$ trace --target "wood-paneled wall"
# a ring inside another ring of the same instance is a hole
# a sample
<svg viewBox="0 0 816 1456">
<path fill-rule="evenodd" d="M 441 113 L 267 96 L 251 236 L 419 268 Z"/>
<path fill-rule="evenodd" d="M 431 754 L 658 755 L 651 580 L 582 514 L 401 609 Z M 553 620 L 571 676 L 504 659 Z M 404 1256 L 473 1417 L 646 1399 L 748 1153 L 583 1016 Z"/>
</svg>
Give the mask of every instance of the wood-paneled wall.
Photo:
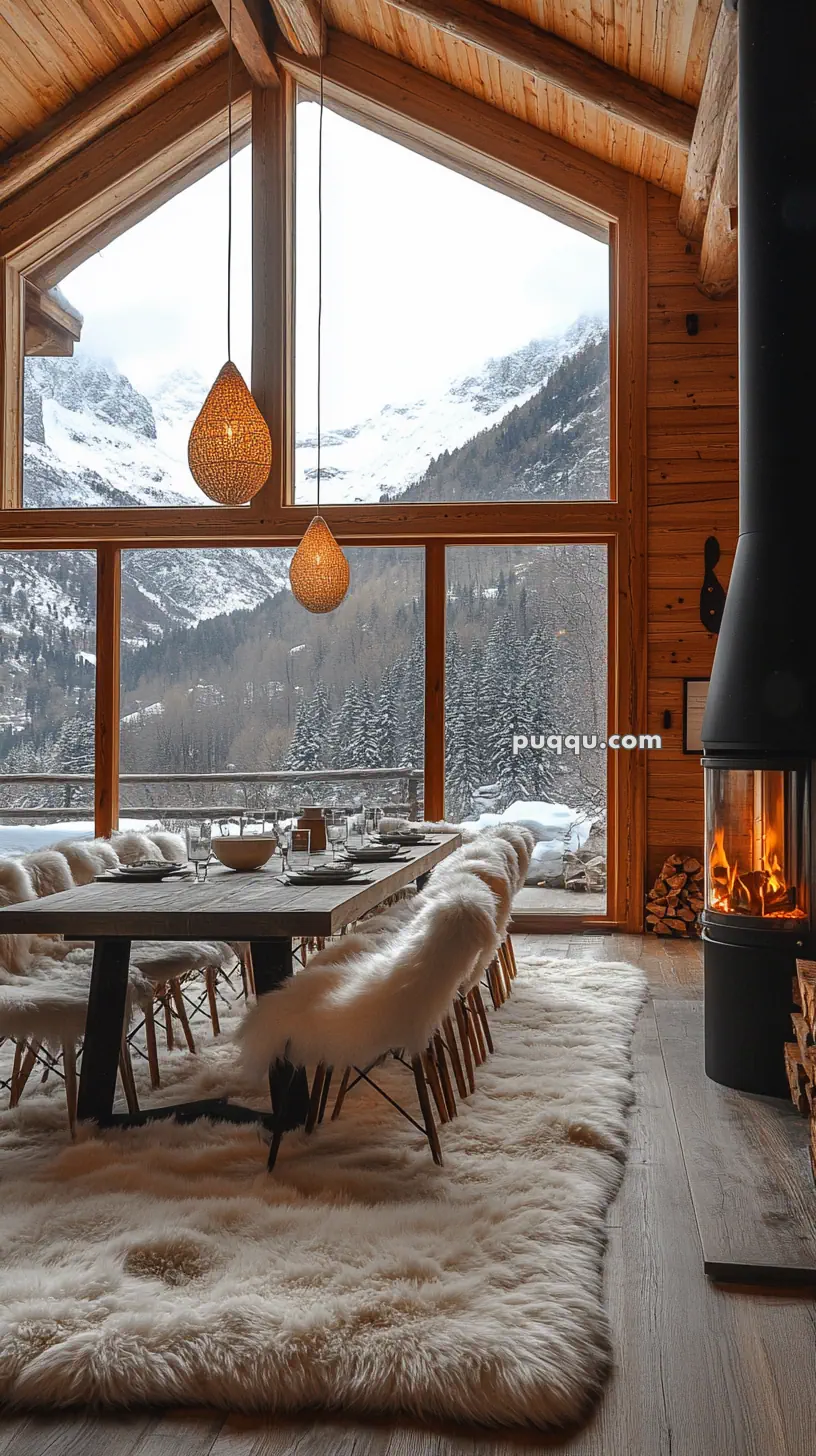
<svg viewBox="0 0 816 1456">
<path fill-rule="evenodd" d="M 716 640 L 700 621 L 700 598 L 704 569 L 703 547 L 707 536 L 717 536 L 722 552 L 716 575 L 727 586 L 738 532 L 738 405 L 736 297 L 712 302 L 695 288 L 700 246 L 683 238 L 677 230 L 678 199 L 652 186 L 648 194 L 649 269 L 648 382 L 648 570 L 649 634 L 648 732 L 662 734 L 663 748 L 648 757 L 647 884 L 651 884 L 667 853 L 678 849 L 700 854 L 703 836 L 702 771 L 698 755 L 683 754 L 683 679 L 709 676 Z M 687 332 L 686 315 L 697 314 L 700 331 L 692 338 Z M 671 728 L 663 727 L 665 711 L 671 713 Z"/>
</svg>

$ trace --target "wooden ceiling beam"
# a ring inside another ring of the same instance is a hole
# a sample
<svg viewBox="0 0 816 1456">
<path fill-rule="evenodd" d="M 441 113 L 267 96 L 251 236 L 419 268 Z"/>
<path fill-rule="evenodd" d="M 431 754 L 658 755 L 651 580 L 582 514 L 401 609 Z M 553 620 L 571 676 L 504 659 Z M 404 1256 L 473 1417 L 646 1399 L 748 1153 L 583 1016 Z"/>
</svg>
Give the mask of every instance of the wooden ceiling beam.
<svg viewBox="0 0 816 1456">
<path fill-rule="evenodd" d="M 273 53 L 276 40 L 276 33 L 273 15 L 267 0 L 210 0 L 224 27 L 228 31 L 231 19 L 234 45 L 250 77 L 260 86 L 274 88 L 280 83 Z"/>
<path fill-rule="evenodd" d="M 114 125 L 122 121 L 158 97 L 171 86 L 182 72 L 207 65 L 225 51 L 227 42 L 223 27 L 214 11 L 204 10 L 183 24 L 158 43 L 118 69 L 103 81 L 82 94 L 47 121 L 0 155 L 0 203 L 39 178 Z"/>
<path fill-rule="evenodd" d="M 147 195 L 154 196 L 159 183 L 165 190 L 178 172 L 189 168 L 200 156 L 211 155 L 226 132 L 227 90 L 227 58 L 223 55 L 204 70 L 182 82 L 134 116 L 127 118 L 0 207 L 0 255 L 5 255 L 12 266 L 26 273 L 36 272 L 37 284 L 48 286 L 69 270 L 66 257 L 110 227 Z M 236 135 L 246 129 L 251 112 L 251 82 L 240 60 L 235 59 L 233 80 L 234 124 Z M 56 260 L 62 260 L 62 271 L 53 272 Z"/>
<path fill-rule="evenodd" d="M 706 216 L 701 252 L 698 286 L 705 295 L 712 298 L 724 298 L 736 288 L 738 279 L 737 197 L 738 187 L 738 83 L 735 75 L 725 115 L 722 144 Z"/>
<path fill-rule="evenodd" d="M 293 50 L 306 56 L 318 56 L 325 51 L 325 27 L 322 21 L 320 5 L 317 0 L 270 0 L 274 13 L 284 37 Z"/>
<path fill-rule="evenodd" d="M 738 14 L 722 5 L 712 41 L 690 150 L 686 175 L 679 211 L 678 226 L 683 235 L 698 240 L 702 238 L 722 145 L 732 92 L 737 75 Z"/>
<path fill-rule="evenodd" d="M 390 5 L 504 61 L 600 110 L 612 119 L 638 127 L 665 142 L 687 150 L 691 144 L 695 123 L 694 108 L 602 61 L 582 49 L 532 24 L 525 18 L 481 0 L 387 0 Z"/>
</svg>

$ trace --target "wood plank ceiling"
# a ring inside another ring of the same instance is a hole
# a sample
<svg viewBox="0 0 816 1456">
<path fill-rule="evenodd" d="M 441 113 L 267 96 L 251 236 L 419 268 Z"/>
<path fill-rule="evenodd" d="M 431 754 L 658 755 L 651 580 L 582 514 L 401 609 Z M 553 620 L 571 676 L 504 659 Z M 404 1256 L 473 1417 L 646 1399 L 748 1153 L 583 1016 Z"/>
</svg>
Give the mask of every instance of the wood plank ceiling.
<svg viewBox="0 0 816 1456">
<path fill-rule="evenodd" d="M 682 191 L 687 159 L 685 150 L 648 136 L 639 128 L 620 122 L 507 64 L 379 0 L 325 0 L 330 24 L 593 154 L 678 194 Z M 501 0 L 501 6 L 614 66 L 694 107 L 699 101 L 720 0 Z"/>
<path fill-rule="evenodd" d="M 208 0 L 0 0 L 0 150 L 27 134 L 78 96 L 207 6 Z"/>
<path fill-rule="evenodd" d="M 566 93 L 382 0 L 324 0 L 328 23 L 528 122 L 677 194 L 683 189 L 687 152 Z M 207 6 L 207 0 L 0 0 L 0 152 L 40 125 L 74 99 Z M 502 7 L 640 80 L 693 107 L 699 100 L 720 0 L 501 0 Z"/>
</svg>

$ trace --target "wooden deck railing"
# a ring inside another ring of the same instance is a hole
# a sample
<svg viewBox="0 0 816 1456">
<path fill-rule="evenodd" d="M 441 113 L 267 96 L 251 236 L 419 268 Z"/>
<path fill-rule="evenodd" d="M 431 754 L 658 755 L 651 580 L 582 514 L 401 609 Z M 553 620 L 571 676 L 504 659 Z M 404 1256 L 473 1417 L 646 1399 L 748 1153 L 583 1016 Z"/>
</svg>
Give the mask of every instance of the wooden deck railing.
<svg viewBox="0 0 816 1456">
<path fill-rule="evenodd" d="M 120 776 L 121 789 L 136 785 L 162 786 L 234 784 L 239 786 L 288 785 L 303 792 L 308 784 L 348 785 L 391 782 L 401 787 L 400 801 L 397 807 L 413 819 L 418 816 L 423 770 L 403 766 L 379 768 L 320 769 L 297 771 L 186 773 L 125 773 Z M 0 790 L 13 786 L 63 788 L 65 797 L 61 806 L 0 806 L 0 822 L 39 822 L 85 819 L 93 816 L 92 793 L 87 794 L 87 803 L 80 802 L 83 789 L 93 790 L 94 774 L 21 773 L 0 775 Z M 225 804 L 207 804 L 199 802 L 183 805 L 122 803 L 121 818 L 131 815 L 150 818 L 181 819 L 194 817 L 223 818 L 262 813 L 273 805 L 251 804 L 245 794 L 244 800 Z"/>
</svg>

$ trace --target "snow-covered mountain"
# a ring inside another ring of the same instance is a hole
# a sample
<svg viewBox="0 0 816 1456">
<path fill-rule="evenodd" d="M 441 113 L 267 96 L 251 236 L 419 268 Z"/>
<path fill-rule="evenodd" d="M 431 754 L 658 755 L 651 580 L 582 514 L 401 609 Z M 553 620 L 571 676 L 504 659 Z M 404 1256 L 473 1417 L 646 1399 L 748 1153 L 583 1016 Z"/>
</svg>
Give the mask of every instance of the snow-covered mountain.
<svg viewBox="0 0 816 1456">
<path fill-rule="evenodd" d="M 579 318 L 565 333 L 551 338 L 534 340 L 506 357 L 489 359 L 479 372 L 453 380 L 442 393 L 408 403 L 390 404 L 366 420 L 323 433 L 321 497 L 325 504 L 369 502 L 395 496 L 422 477 L 431 461 L 444 452 L 452 451 L 491 427 L 541 389 L 556 368 L 591 343 L 600 341 L 608 327 L 607 320 L 598 316 Z M 304 434 L 296 441 L 296 491 L 298 500 L 314 500 L 316 467 L 316 438 Z"/>
<path fill-rule="evenodd" d="M 72 359 L 34 358 L 27 360 L 25 383 L 25 497 L 28 505 L 56 507 L 198 505 L 207 503 L 190 475 L 186 457 L 188 436 L 207 391 L 207 382 L 193 371 L 175 371 L 148 394 L 139 393 L 112 362 L 92 358 L 80 350 Z M 489 428 L 540 390 L 556 367 L 605 334 L 606 320 L 583 317 L 561 336 L 534 340 L 506 357 L 488 360 L 478 372 L 453 380 L 443 392 L 414 401 L 391 404 L 369 418 L 324 433 L 322 497 L 326 503 L 371 502 L 396 495 L 421 477 L 433 459 L 460 446 Z M 299 501 L 313 499 L 317 440 L 306 434 L 296 441 L 296 490 Z M 257 601 L 267 594 L 270 585 L 266 570 L 259 570 Z"/>
</svg>

